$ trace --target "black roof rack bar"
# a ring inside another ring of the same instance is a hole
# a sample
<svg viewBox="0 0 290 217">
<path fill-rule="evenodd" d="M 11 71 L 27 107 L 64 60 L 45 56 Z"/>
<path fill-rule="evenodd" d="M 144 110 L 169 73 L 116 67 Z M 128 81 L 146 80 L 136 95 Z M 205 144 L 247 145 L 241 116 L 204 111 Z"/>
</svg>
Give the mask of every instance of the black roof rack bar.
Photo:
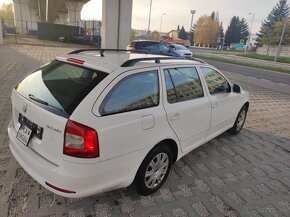
<svg viewBox="0 0 290 217">
<path fill-rule="evenodd" d="M 206 63 L 206 62 L 200 59 L 194 58 L 190 57 L 192 58 L 176 57 L 168 57 L 164 56 L 166 57 L 156 57 L 140 58 L 132 59 L 128 60 L 121 65 L 121 67 L 129 67 L 133 66 L 137 63 L 141 61 L 147 61 L 154 60 L 156 64 L 157 63 L 160 63 L 160 60 L 189 60 L 198 61 L 202 63 Z"/>
<path fill-rule="evenodd" d="M 132 59 L 125 62 L 121 65 L 121 67 L 125 67 L 134 66 L 137 62 L 149 60 L 155 60 L 156 63 L 160 63 L 161 58 L 163 60 L 190 60 L 197 61 L 201 63 L 207 63 L 203 60 L 198 58 L 190 57 L 179 57 L 165 56 L 163 57 L 156 57 L 140 58 Z M 106 51 L 125 52 L 149 54 L 154 54 L 149 52 L 149 51 L 145 53 L 146 52 L 141 52 L 133 50 L 121 49 L 108 49 L 90 48 L 86 48 L 84 49 L 79 49 L 71 52 L 68 54 L 78 54 L 82 52 L 91 51 L 95 51 L 99 52 L 101 57 L 104 57 L 104 52 Z"/>
<path fill-rule="evenodd" d="M 132 50 L 120 49 L 106 49 L 90 48 L 87 48 L 83 49 L 79 49 L 71 52 L 68 54 L 78 54 L 82 52 L 91 51 L 96 51 L 100 52 L 100 54 L 103 58 L 104 56 L 104 51 L 113 51 L 120 52 L 118 51 L 122 52 L 121 51 L 123 52 L 130 51 Z"/>
</svg>

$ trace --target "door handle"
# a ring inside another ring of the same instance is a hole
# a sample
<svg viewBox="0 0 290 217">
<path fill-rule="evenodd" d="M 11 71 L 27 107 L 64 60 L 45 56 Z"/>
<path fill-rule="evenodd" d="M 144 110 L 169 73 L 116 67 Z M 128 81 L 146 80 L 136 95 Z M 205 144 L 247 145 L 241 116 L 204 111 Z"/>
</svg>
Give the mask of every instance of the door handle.
<svg viewBox="0 0 290 217">
<path fill-rule="evenodd" d="M 175 113 L 171 116 L 170 116 L 169 120 L 170 118 L 170 122 L 171 121 L 179 120 L 181 117 L 179 113 Z"/>
</svg>

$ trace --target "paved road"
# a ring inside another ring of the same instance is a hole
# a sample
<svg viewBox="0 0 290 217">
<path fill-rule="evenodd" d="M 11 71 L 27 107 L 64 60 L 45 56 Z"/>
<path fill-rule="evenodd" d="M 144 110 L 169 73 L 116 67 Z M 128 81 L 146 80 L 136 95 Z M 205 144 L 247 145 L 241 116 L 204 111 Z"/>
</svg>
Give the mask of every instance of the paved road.
<svg viewBox="0 0 290 217">
<path fill-rule="evenodd" d="M 281 83 L 285 84 L 290 85 L 290 74 L 281 73 L 252 68 L 248 67 L 241 66 L 233 64 L 225 63 L 217 61 L 208 60 L 204 60 L 207 62 L 212 65 L 221 70 L 230 72 L 243 75 L 245 76 L 256 77 L 254 78 L 269 80 L 276 83 Z"/>
<path fill-rule="evenodd" d="M 191 50 L 193 53 L 205 55 L 217 57 L 221 57 L 227 59 L 236 60 L 251 63 L 266 66 L 270 66 L 279 67 L 285 69 L 290 70 L 290 64 L 280 63 L 275 63 L 270 61 L 266 61 L 257 59 L 241 57 L 232 55 L 217 54 L 213 53 L 217 51 L 218 50 L 200 49 L 191 49 Z"/>
<path fill-rule="evenodd" d="M 60 55 L 68 53 L 71 49 L 24 46 L 0 46 L 0 186 L 0 216 L 10 217 L 19 216 L 51 216 L 83 217 L 87 216 L 102 217 L 116 216 L 145 217 L 162 217 L 166 216 L 183 217 L 191 216 L 204 217 L 210 216 L 217 217 L 235 217 L 239 216 L 256 217 L 283 217 L 290 216 L 290 147 L 290 95 L 261 87 L 259 78 L 254 84 L 249 83 L 247 79 L 235 73 L 227 73 L 231 80 L 239 83 L 250 92 L 251 104 L 245 128 L 239 135 L 235 136 L 225 133 L 190 153 L 174 165 L 168 179 L 163 187 L 157 192 L 151 196 L 143 197 L 137 194 L 133 186 L 128 188 L 81 199 L 67 199 L 53 194 L 42 187 L 31 178 L 20 166 L 9 151 L 6 128 L 10 119 L 11 109 L 9 96 L 12 88 L 23 76 L 36 67 Z"/>
</svg>

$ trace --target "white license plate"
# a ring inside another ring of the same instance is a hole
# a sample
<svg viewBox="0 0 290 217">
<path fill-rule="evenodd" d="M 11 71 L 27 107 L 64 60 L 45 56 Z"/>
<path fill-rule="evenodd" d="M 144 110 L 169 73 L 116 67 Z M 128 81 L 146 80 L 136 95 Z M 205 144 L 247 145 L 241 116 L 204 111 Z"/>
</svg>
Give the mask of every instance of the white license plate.
<svg viewBox="0 0 290 217">
<path fill-rule="evenodd" d="M 16 136 L 16 138 L 20 141 L 25 145 L 27 146 L 31 137 L 32 130 L 27 127 L 26 125 L 22 124 L 21 124 Z"/>
</svg>

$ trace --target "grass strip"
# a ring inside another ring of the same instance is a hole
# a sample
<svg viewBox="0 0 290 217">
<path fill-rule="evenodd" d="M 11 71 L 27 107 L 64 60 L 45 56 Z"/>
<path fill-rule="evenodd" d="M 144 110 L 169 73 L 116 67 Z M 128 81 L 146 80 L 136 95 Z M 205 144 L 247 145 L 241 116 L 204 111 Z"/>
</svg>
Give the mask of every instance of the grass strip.
<svg viewBox="0 0 290 217">
<path fill-rule="evenodd" d="M 223 62 L 233 64 L 249 67 L 261 69 L 273 71 L 279 72 L 286 73 L 290 74 L 290 70 L 278 67 L 272 66 L 261 65 L 257 64 L 244 62 L 236 60 L 223 58 L 221 57 L 209 56 L 197 54 L 193 54 L 193 57 L 210 60 Z"/>
<path fill-rule="evenodd" d="M 237 56 L 245 57 L 250 58 L 263 60 L 270 61 L 274 61 L 275 57 L 276 56 L 271 56 L 259 54 L 253 53 L 253 54 L 251 53 L 245 54 L 239 53 L 241 54 L 234 54 Z M 290 58 L 286 57 L 278 57 L 277 60 L 277 62 L 286 63 L 290 63 Z"/>
<path fill-rule="evenodd" d="M 212 53 L 216 54 L 233 55 L 243 57 L 256 59 L 270 61 L 274 61 L 275 57 L 275 56 L 264 55 L 255 53 L 248 53 L 233 51 L 217 51 Z M 290 63 L 290 59 L 289 57 L 285 57 L 281 56 L 277 58 L 277 62 L 284 63 Z"/>
</svg>

